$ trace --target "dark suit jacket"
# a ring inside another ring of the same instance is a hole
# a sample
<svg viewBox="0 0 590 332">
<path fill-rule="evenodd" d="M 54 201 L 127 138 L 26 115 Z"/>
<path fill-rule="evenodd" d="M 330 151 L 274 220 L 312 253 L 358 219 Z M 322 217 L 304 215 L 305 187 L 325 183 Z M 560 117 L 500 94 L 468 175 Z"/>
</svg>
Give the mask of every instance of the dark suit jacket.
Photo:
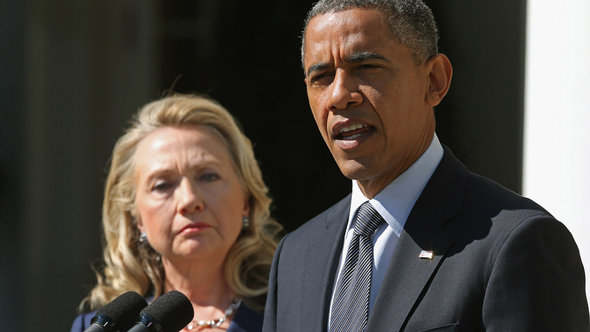
<svg viewBox="0 0 590 332">
<path fill-rule="evenodd" d="M 590 331 L 584 272 L 577 247 L 569 231 L 546 211 L 535 203 L 467 170 L 446 148 L 444 157 L 411 211 L 370 314 L 367 331 Z M 331 294 L 350 206 L 350 195 L 285 237 L 276 252 L 271 273 L 263 331 L 326 331 Z M 418 258 L 422 249 L 435 252 L 432 260 Z"/>
<path fill-rule="evenodd" d="M 262 330 L 262 321 L 263 317 L 261 313 L 254 311 L 242 303 L 230 324 L 226 332 L 257 332 Z M 71 328 L 71 332 L 82 332 L 91 325 L 91 319 L 95 316 L 95 312 L 80 314 L 74 321 Z"/>
</svg>

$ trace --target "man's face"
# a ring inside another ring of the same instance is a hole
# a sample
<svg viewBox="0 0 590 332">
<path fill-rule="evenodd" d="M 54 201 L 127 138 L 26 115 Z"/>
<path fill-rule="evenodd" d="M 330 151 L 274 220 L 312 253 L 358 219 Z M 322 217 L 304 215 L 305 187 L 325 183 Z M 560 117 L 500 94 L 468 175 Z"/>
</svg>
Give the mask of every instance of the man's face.
<svg viewBox="0 0 590 332">
<path fill-rule="evenodd" d="M 430 83 L 430 71 L 425 63 L 417 64 L 410 50 L 398 42 L 390 31 L 383 14 L 375 10 L 355 8 L 349 10 L 316 16 L 309 22 L 305 36 L 304 64 L 308 97 L 311 109 L 321 134 L 343 174 L 349 178 L 358 180 L 361 189 L 368 197 L 372 197 L 415 162 L 431 143 L 435 126 L 433 107 L 426 97 Z"/>
</svg>

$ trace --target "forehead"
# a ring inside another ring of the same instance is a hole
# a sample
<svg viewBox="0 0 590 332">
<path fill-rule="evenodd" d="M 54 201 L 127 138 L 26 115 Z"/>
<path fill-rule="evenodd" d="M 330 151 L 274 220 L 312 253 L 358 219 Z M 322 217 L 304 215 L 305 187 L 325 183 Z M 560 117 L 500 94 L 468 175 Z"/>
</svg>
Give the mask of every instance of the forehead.
<svg viewBox="0 0 590 332">
<path fill-rule="evenodd" d="M 385 15 L 378 10 L 361 8 L 354 8 L 343 11 L 326 13 L 315 17 L 310 20 L 305 33 L 305 47 L 304 60 L 306 69 L 312 62 L 321 61 L 326 61 L 330 58 L 345 58 L 346 54 L 357 52 L 374 51 L 386 47 L 394 38 L 391 32 Z"/>
<path fill-rule="evenodd" d="M 181 143 L 199 143 L 205 141 L 216 141 L 216 137 L 213 136 L 211 130 L 207 127 L 199 125 L 187 125 L 185 126 L 165 126 L 156 129 L 146 136 L 139 144 L 140 145 L 156 147 L 160 147 L 168 145 L 173 145 Z"/>
<path fill-rule="evenodd" d="M 149 163 L 157 160 L 161 161 L 169 160 L 173 156 L 181 156 L 190 157 L 194 155 L 201 156 L 205 153 L 211 157 L 214 156 L 222 160 L 229 159 L 229 153 L 225 145 L 215 131 L 207 126 L 191 125 L 192 126 L 170 127 L 163 127 L 155 130 L 139 142 L 135 156 L 135 163 L 140 164 L 145 162 Z"/>
</svg>

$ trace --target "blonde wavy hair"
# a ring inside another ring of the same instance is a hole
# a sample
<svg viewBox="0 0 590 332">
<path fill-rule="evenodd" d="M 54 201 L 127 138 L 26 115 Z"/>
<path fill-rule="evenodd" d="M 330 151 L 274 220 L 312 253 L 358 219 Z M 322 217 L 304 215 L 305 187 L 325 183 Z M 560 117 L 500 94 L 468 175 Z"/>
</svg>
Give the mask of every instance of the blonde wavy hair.
<svg viewBox="0 0 590 332">
<path fill-rule="evenodd" d="M 216 101 L 196 95 L 172 95 L 147 104 L 133 118 L 130 126 L 115 144 L 105 187 L 102 215 L 104 264 L 96 270 L 97 284 L 80 305 L 80 310 L 88 308 L 95 311 L 126 291 L 135 291 L 145 296 L 152 295 L 156 298 L 163 293 L 165 273 L 158 254 L 150 246 L 139 243 L 140 234 L 134 215 L 134 203 L 136 192 L 134 177 L 134 159 L 137 146 L 145 137 L 158 128 L 199 125 L 211 128 L 226 146 L 250 205 L 250 226 L 244 229 L 228 253 L 224 267 L 226 280 L 231 289 L 251 307 L 261 310 L 261 305 L 255 299 L 261 299 L 267 291 L 268 275 L 281 226 L 271 218 L 269 209 L 271 201 L 250 141 L 243 133 L 230 113 Z"/>
</svg>

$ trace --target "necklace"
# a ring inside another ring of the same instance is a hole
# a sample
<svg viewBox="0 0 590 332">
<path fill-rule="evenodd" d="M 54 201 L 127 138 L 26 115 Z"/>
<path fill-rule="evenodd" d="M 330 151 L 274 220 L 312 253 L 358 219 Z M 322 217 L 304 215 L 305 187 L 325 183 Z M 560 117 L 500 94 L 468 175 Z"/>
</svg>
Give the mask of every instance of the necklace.
<svg viewBox="0 0 590 332">
<path fill-rule="evenodd" d="M 224 316 L 213 320 L 194 320 L 190 322 L 186 328 L 189 331 L 194 329 L 207 328 L 215 328 L 219 327 L 227 320 L 231 319 L 234 315 L 236 311 L 239 307 L 241 303 L 241 299 L 235 298 L 229 306 L 224 312 Z"/>
</svg>

